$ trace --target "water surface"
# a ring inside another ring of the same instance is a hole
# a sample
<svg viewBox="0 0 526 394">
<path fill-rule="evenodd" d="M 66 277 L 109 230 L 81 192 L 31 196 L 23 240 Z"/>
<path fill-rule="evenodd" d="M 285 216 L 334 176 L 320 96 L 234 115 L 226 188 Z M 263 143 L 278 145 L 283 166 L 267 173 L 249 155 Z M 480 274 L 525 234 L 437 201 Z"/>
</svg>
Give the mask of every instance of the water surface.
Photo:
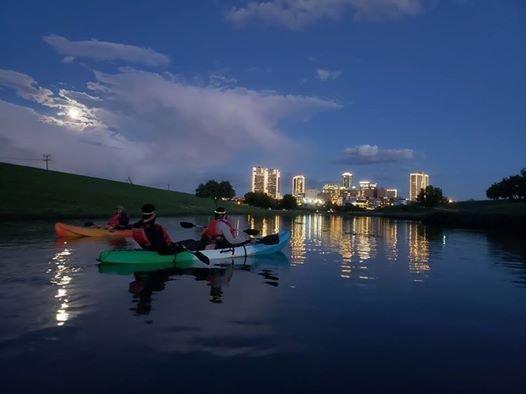
<svg viewBox="0 0 526 394">
<path fill-rule="evenodd" d="M 104 269 L 95 260 L 100 251 L 111 248 L 134 247 L 133 241 L 104 239 L 55 240 L 50 222 L 6 223 L 0 231 L 0 362 L 3 393 L 221 392 L 261 392 L 452 393 L 523 393 L 526 382 L 526 248 L 524 239 L 507 234 L 435 229 L 417 223 L 375 218 L 350 218 L 326 214 L 287 218 L 234 217 L 239 226 L 258 228 L 265 234 L 288 228 L 292 233 L 290 245 L 282 254 L 250 259 L 251 267 L 181 270 L 174 268 L 151 272 Z M 206 217 L 161 220 L 177 240 L 199 235 L 178 226 L 180 220 L 206 223 Z"/>
</svg>

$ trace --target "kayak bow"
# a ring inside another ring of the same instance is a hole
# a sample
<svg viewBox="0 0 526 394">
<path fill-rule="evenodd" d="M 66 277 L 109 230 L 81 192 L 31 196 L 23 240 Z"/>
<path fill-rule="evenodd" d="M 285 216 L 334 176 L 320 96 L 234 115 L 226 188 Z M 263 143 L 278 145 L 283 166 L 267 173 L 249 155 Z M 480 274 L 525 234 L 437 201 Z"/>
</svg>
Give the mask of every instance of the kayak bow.
<svg viewBox="0 0 526 394">
<path fill-rule="evenodd" d="M 57 222 L 55 225 L 55 232 L 57 237 L 62 238 L 94 237 L 102 237 L 106 236 L 119 237 L 132 237 L 132 230 L 111 230 L 100 228 L 89 227 L 85 227 L 70 225 L 63 223 Z"/>
</svg>

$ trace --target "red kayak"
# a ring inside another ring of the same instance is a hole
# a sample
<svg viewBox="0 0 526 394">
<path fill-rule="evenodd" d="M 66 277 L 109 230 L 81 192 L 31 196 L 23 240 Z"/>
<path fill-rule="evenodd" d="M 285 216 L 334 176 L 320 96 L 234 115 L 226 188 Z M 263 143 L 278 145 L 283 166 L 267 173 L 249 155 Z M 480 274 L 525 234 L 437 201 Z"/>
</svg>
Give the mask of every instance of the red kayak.
<svg viewBox="0 0 526 394">
<path fill-rule="evenodd" d="M 57 237 L 64 238 L 92 237 L 104 237 L 108 236 L 115 237 L 132 237 L 132 229 L 120 230 L 110 230 L 102 228 L 74 226 L 59 222 L 55 224 L 55 232 Z"/>
</svg>

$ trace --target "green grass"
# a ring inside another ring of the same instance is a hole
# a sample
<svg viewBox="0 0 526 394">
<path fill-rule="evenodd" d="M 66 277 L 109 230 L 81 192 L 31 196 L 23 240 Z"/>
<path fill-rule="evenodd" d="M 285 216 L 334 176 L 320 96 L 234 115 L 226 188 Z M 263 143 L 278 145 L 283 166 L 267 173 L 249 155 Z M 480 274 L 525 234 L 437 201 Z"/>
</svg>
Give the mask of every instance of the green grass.
<svg viewBox="0 0 526 394">
<path fill-rule="evenodd" d="M 525 231 L 526 215 L 526 202 L 508 201 L 498 201 L 484 200 L 482 201 L 466 201 L 443 205 L 435 208 L 426 208 L 415 205 L 387 207 L 373 211 L 372 215 L 404 219 L 412 219 L 421 220 L 430 224 L 436 224 L 455 227 L 471 227 L 491 229 L 509 229 Z"/>
<path fill-rule="evenodd" d="M 139 216 L 141 206 L 147 202 L 155 205 L 159 214 L 169 216 L 192 214 L 210 214 L 216 206 L 211 199 L 199 198 L 190 194 L 164 190 L 103 179 L 45 170 L 29 167 L 0 163 L 0 219 L 46 219 L 91 218 L 109 217 L 114 211 L 116 205 L 124 205 L 128 213 L 134 217 Z M 232 213 L 261 213 L 265 211 L 256 208 L 232 204 L 228 202 L 220 202 Z"/>
<path fill-rule="evenodd" d="M 465 201 L 442 205 L 435 208 L 427 208 L 412 204 L 405 206 L 396 206 L 386 207 L 376 210 L 375 212 L 390 214 L 388 213 L 403 213 L 421 215 L 426 215 L 438 212 L 461 214 L 493 215 L 497 214 L 504 215 L 526 215 L 526 202 L 482 200 L 480 201 Z"/>
</svg>

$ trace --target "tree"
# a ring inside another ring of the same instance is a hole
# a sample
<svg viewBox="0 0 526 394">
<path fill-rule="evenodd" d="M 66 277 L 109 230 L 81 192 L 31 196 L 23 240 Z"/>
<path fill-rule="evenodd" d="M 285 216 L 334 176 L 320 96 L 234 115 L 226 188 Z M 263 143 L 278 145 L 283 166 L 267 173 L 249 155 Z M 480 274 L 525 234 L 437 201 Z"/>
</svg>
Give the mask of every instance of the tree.
<svg viewBox="0 0 526 394">
<path fill-rule="evenodd" d="M 497 199 L 522 200 L 526 200 L 526 168 L 523 168 L 519 174 L 504 178 L 499 182 L 494 183 L 487 189 L 486 194 L 488 198 L 493 199 Z"/>
<path fill-rule="evenodd" d="M 442 192 L 441 188 L 437 187 L 434 187 L 430 185 L 420 191 L 418 195 L 417 200 L 420 204 L 426 207 L 434 207 L 438 205 L 447 201 Z"/>
<path fill-rule="evenodd" d="M 250 205 L 265 208 L 274 208 L 278 206 L 277 201 L 272 198 L 265 193 L 257 192 L 250 192 L 245 194 L 244 198 L 246 203 Z"/>
<path fill-rule="evenodd" d="M 283 197 L 282 201 L 281 199 L 281 208 L 286 209 L 296 209 L 297 207 L 297 201 L 295 197 L 290 194 L 285 194 Z"/>
<path fill-rule="evenodd" d="M 220 199 L 224 198 L 229 199 L 233 198 L 235 195 L 235 191 L 229 181 L 224 181 L 218 182 L 214 180 L 210 180 L 204 184 L 200 183 L 196 190 L 196 196 L 201 197 L 205 197 L 209 198 Z"/>
</svg>

